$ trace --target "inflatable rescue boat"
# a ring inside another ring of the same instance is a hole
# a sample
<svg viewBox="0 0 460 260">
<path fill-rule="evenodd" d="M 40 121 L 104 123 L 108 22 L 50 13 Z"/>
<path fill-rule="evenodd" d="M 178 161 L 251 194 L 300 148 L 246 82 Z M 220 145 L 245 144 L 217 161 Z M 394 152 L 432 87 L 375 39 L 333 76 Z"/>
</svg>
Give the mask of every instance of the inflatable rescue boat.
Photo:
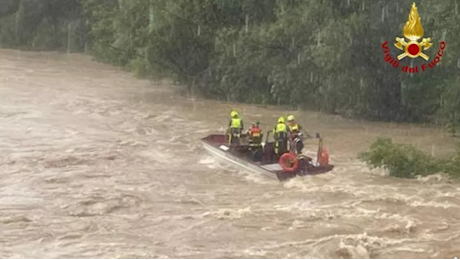
<svg viewBox="0 0 460 260">
<path fill-rule="evenodd" d="M 279 157 L 275 152 L 275 142 L 268 142 L 268 134 L 266 137 L 266 142 L 262 144 L 262 147 L 256 148 L 250 146 L 243 141 L 241 145 L 229 145 L 227 135 L 221 134 L 213 134 L 201 139 L 204 148 L 209 152 L 218 158 L 228 163 L 237 167 L 254 173 L 261 174 L 283 181 L 298 176 L 314 175 L 331 171 L 335 167 L 329 164 L 329 156 L 327 151 L 323 146 L 323 139 L 317 134 L 319 140 L 316 163 L 313 163 L 313 158 L 300 154 L 300 155 L 290 152 L 285 153 Z M 245 136 L 240 137 L 244 140 Z"/>
</svg>

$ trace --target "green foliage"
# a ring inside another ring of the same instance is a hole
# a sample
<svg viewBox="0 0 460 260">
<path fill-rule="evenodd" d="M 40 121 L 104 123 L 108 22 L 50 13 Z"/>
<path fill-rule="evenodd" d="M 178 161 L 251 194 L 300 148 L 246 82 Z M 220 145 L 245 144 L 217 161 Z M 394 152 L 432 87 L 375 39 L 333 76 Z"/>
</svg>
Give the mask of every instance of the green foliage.
<svg viewBox="0 0 460 260">
<path fill-rule="evenodd" d="M 450 174 L 451 177 L 456 178 L 460 178 L 460 148 L 450 160 L 441 161 L 442 164 L 443 162 L 443 171 Z"/>
<path fill-rule="evenodd" d="M 447 48 L 441 62 L 433 69 L 411 75 L 396 70 L 384 61 L 381 44 L 388 40 L 393 58 L 400 53 L 393 46 L 394 37 L 402 37 L 402 28 L 407 20 L 411 5 L 397 0 L 376 0 L 371 3 L 361 0 L 338 1 L 334 0 L 179 0 L 46 0 L 40 1 L 18 0 L 4 0 L 0 9 L 0 44 L 4 47 L 12 47 L 77 51 L 89 50 L 98 60 L 127 68 L 142 76 L 161 76 L 170 77 L 186 86 L 185 91 L 211 98 L 243 102 L 288 105 L 292 108 L 306 108 L 370 119 L 425 122 L 430 121 L 445 125 L 453 135 L 460 122 L 460 86 L 458 78 L 460 42 L 456 40 L 460 32 L 459 2 L 455 0 L 419 0 L 417 4 L 426 36 L 432 38 L 434 46 L 425 53 L 434 59 L 441 40 L 447 41 Z M 403 59 L 400 65 L 420 65 L 426 61 L 420 59 Z"/>
<path fill-rule="evenodd" d="M 0 9 L 0 46 L 30 49 L 51 50 L 84 51 L 86 29 L 84 19 L 81 14 L 81 7 L 78 0 L 46 0 L 40 1 L 18 0 L 14 1 L 8 0 L 2 2 Z"/>
<path fill-rule="evenodd" d="M 385 139 L 379 138 L 370 148 L 370 150 L 359 155 L 360 159 L 361 159 L 373 167 L 381 167 L 386 168 L 389 172 L 390 176 L 405 178 L 413 178 L 417 175 L 425 176 L 431 174 L 437 173 L 439 169 L 434 159 L 417 150 L 412 145 L 394 144 L 392 143 L 391 139 Z"/>
<path fill-rule="evenodd" d="M 91 41 L 91 53 L 100 61 L 101 61 L 117 65 L 124 65 L 128 62 L 125 57 L 127 51 L 122 51 L 114 47 L 116 31 L 115 25 L 116 18 L 118 14 L 118 1 L 88 0 L 83 2 L 83 9 L 90 25 L 90 29 L 88 33 L 89 38 Z"/>
<path fill-rule="evenodd" d="M 371 146 L 369 150 L 360 154 L 359 158 L 373 168 L 381 167 L 387 169 L 390 175 L 391 176 L 403 178 L 415 178 L 416 175 L 425 176 L 442 172 L 446 173 L 453 177 L 460 177 L 460 150 L 451 158 L 444 160 L 431 157 L 418 150 L 414 147 L 410 145 L 400 144 L 394 144 L 391 139 L 379 138 Z"/>
</svg>

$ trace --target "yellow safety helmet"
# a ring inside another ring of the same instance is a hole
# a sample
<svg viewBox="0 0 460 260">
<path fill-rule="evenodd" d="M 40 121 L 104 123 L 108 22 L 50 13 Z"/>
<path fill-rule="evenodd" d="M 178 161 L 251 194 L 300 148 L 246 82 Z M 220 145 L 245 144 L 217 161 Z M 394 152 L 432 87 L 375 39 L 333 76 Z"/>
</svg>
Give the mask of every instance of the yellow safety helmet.
<svg viewBox="0 0 460 260">
<path fill-rule="evenodd" d="M 231 113 L 231 117 L 234 118 L 238 117 L 238 115 L 237 111 L 233 110 Z"/>
<path fill-rule="evenodd" d="M 278 119 L 278 123 L 285 123 L 284 117 L 279 117 Z"/>
<path fill-rule="evenodd" d="M 292 115 L 289 115 L 287 118 L 288 121 L 294 121 L 295 119 L 296 118 Z"/>
</svg>

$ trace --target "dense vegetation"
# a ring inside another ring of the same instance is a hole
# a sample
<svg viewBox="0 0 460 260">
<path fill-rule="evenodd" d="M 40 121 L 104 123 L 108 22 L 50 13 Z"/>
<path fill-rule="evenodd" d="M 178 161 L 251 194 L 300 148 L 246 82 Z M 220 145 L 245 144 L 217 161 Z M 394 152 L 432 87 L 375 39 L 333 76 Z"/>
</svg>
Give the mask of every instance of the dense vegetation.
<svg viewBox="0 0 460 260">
<path fill-rule="evenodd" d="M 381 167 L 388 170 L 390 176 L 405 178 L 414 178 L 417 176 L 425 176 L 440 173 L 444 173 L 456 178 L 460 177 L 460 147 L 458 150 L 451 158 L 443 159 L 434 158 L 423 153 L 410 145 L 400 144 L 395 144 L 389 139 L 378 139 L 370 148 L 368 151 L 361 153 L 359 157 L 369 165 L 374 168 Z"/>
<path fill-rule="evenodd" d="M 206 97 L 251 103 L 283 104 L 372 119 L 404 121 L 428 121 L 447 124 L 452 130 L 460 121 L 460 89 L 458 72 L 460 64 L 457 54 L 460 50 L 457 37 L 460 33 L 458 0 L 421 0 L 417 2 L 426 36 L 431 37 L 435 45 L 425 52 L 433 59 L 439 47 L 439 41 L 445 40 L 448 45 L 440 65 L 423 73 L 405 74 L 395 69 L 384 61 L 381 44 L 388 40 L 394 57 L 400 52 L 392 47 L 395 37 L 402 37 L 402 29 L 407 19 L 411 5 L 397 0 L 380 0 L 371 2 L 361 0 L 110 0 L 0 0 L 0 44 L 4 47 L 16 47 L 51 50 L 89 51 L 99 60 L 131 69 L 144 76 L 151 75 L 173 77 L 185 85 L 188 92 Z M 410 65 L 410 59 L 404 59 L 401 65 Z"/>
<path fill-rule="evenodd" d="M 88 31 L 86 25 L 85 18 L 82 14 L 82 8 L 79 0 L 0 0 L 0 47 L 6 47 L 23 48 L 41 50 L 57 50 L 84 51 L 86 39 L 85 33 Z"/>
<path fill-rule="evenodd" d="M 383 59 L 382 43 L 388 41 L 393 58 L 401 52 L 392 46 L 396 37 L 403 37 L 402 29 L 408 17 L 412 3 L 398 0 L 376 0 L 371 2 L 362 0 L 95 0 L 0 0 L 0 47 L 78 52 L 88 52 L 101 61 L 127 68 L 142 76 L 169 77 L 184 84 L 187 94 L 232 101 L 268 104 L 281 104 L 370 119 L 443 123 L 453 134 L 460 123 L 460 65 L 458 36 L 460 32 L 459 4 L 458 0 L 419 0 L 417 4 L 426 36 L 433 39 L 434 46 L 425 52 L 432 60 L 436 55 L 440 41 L 446 41 L 447 47 L 441 61 L 437 66 L 422 73 L 408 74 L 395 69 Z M 460 153 L 449 160 L 440 161 L 423 154 L 410 146 L 392 144 L 390 140 L 378 140 L 361 158 L 374 167 L 383 166 L 389 169 L 391 175 L 401 177 L 432 174 L 440 171 L 453 174 L 460 171 Z M 400 65 L 420 65 L 424 60 L 403 59 Z"/>
</svg>

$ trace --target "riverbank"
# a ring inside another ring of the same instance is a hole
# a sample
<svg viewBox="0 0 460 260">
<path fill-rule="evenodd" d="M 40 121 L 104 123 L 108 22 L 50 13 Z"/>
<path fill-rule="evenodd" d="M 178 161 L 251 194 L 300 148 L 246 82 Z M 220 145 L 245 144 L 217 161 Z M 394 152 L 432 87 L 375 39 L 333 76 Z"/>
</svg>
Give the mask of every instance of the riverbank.
<svg viewBox="0 0 460 260">
<path fill-rule="evenodd" d="M 218 162 L 200 146 L 200 138 L 226 129 L 230 108 L 238 109 L 245 121 L 260 120 L 265 130 L 272 127 L 278 115 L 289 115 L 292 111 L 180 97 L 174 93 L 169 85 L 155 85 L 148 81 L 134 78 L 132 74 L 115 67 L 94 62 L 88 56 L 47 53 L 29 53 L 0 50 L 0 184 L 0 220 L 4 239 L 0 240 L 0 255 L 4 258 L 287 258 L 393 258 L 397 259 L 428 258 L 451 259 L 459 255 L 460 231 L 458 212 L 460 205 L 460 186 L 441 178 L 412 180 L 391 178 L 372 172 L 355 158 L 357 152 L 366 149 L 376 136 L 387 135 L 415 144 L 419 143 L 429 150 L 433 144 L 435 154 L 441 154 L 453 142 L 435 129 L 407 125 L 361 122 L 328 115 L 298 111 L 294 113 L 307 129 L 323 133 L 336 168 L 329 173 L 305 178 L 296 178 L 283 183 L 234 169 Z M 315 152 L 317 143 L 307 143 L 307 151 Z"/>
<path fill-rule="evenodd" d="M 442 157 L 452 154 L 455 150 L 458 139 L 451 136 L 444 128 L 422 123 L 402 123 L 346 118 L 340 115 L 333 115 L 319 112 L 304 110 L 294 110 L 288 109 L 284 106 L 249 104 L 223 101 L 212 99 L 206 99 L 198 97 L 189 98 L 175 95 L 172 99 L 179 99 L 187 104 L 186 110 L 191 109 L 197 113 L 209 114 L 208 108 L 209 104 L 218 105 L 228 108 L 228 111 L 219 111 L 220 116 L 212 115 L 222 126 L 226 126 L 230 110 L 237 109 L 249 128 L 249 121 L 260 121 L 265 130 L 271 129 L 276 123 L 276 119 L 280 116 L 295 115 L 300 123 L 311 133 L 320 132 L 325 138 L 325 143 L 333 146 L 333 152 L 344 153 L 352 152 L 357 154 L 367 149 L 376 139 L 380 137 L 393 139 L 395 143 L 411 144 L 428 154 L 437 157 Z M 23 51 L 8 49 L 0 49 L 2 53 L 19 57 L 25 56 L 35 57 L 42 56 L 46 59 L 50 57 L 64 61 L 69 59 L 95 62 L 93 56 L 76 53 L 71 55 L 58 52 L 44 52 Z M 178 85 L 167 79 L 155 80 L 150 79 L 150 84 L 172 90 L 177 93 L 181 92 L 182 86 Z M 129 70 L 119 67 L 113 67 L 114 69 L 128 72 Z M 146 92 L 144 99 L 148 102 L 149 96 Z M 98 62 L 102 66 L 108 66 L 103 63 Z"/>
</svg>

